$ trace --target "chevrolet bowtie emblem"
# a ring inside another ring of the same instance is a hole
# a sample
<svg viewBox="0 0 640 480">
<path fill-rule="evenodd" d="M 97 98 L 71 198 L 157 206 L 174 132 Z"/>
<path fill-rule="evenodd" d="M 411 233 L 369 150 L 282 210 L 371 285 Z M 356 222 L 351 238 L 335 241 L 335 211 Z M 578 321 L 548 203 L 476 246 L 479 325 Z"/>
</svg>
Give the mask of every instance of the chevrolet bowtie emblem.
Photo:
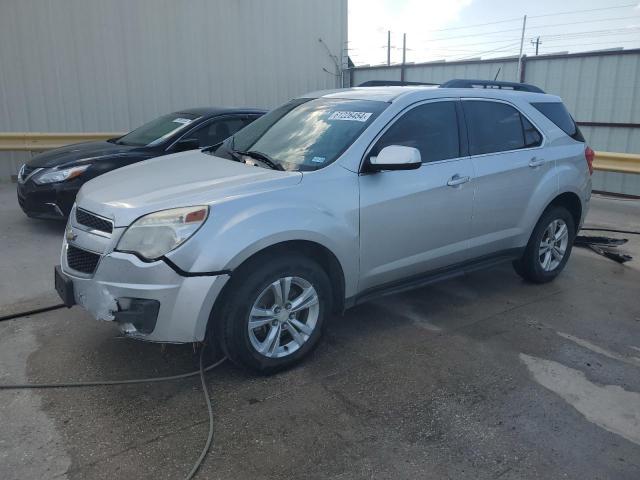
<svg viewBox="0 0 640 480">
<path fill-rule="evenodd" d="M 66 232 L 65 236 L 67 241 L 73 241 L 77 238 L 77 234 L 72 231 L 74 230 L 70 229 L 67 229 Z"/>
</svg>

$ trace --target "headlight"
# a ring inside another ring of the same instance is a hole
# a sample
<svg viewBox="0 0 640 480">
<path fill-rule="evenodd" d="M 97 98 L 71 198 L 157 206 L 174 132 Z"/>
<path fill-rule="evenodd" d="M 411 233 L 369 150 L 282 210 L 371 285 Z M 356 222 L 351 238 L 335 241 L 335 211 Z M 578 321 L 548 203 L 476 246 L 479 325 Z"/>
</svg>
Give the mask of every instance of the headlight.
<svg viewBox="0 0 640 480">
<path fill-rule="evenodd" d="M 130 225 L 121 238 L 115 250 L 135 253 L 148 260 L 155 260 L 181 245 L 197 231 L 207 218 L 209 206 L 195 206 L 160 211 L 143 216 Z"/>
<path fill-rule="evenodd" d="M 47 170 L 40 174 L 35 177 L 34 180 L 37 184 L 44 184 L 61 182 L 67 180 L 74 178 L 82 174 L 90 165 L 84 165 L 80 166 L 72 167 L 66 169 L 58 170 L 57 169 Z"/>
</svg>

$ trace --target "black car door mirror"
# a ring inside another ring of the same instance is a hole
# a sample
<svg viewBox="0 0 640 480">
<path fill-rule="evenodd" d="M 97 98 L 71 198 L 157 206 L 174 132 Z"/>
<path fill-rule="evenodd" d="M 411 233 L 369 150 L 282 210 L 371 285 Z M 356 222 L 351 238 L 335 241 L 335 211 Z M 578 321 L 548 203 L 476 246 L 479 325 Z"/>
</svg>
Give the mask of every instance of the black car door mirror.
<svg viewBox="0 0 640 480">
<path fill-rule="evenodd" d="M 186 138 L 188 139 L 183 139 L 179 141 L 175 144 L 175 150 L 179 152 L 191 150 L 200 148 L 200 143 L 198 139 L 194 138 Z"/>
</svg>

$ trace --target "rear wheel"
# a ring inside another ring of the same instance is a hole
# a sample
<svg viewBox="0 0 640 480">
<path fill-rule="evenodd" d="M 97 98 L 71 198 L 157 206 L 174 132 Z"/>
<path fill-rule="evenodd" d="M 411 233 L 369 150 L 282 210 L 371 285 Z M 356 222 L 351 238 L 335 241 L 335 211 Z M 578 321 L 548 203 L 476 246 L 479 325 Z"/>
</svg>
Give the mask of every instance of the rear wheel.
<svg viewBox="0 0 640 480">
<path fill-rule="evenodd" d="M 546 210 L 536 225 L 522 257 L 513 263 L 516 272 L 526 280 L 536 283 L 545 283 L 551 281 L 563 270 L 570 255 L 575 235 L 575 226 L 573 218 L 569 211 L 561 206 L 553 206 Z"/>
<path fill-rule="evenodd" d="M 223 298 L 221 308 L 216 310 L 216 327 L 214 332 L 227 356 L 236 363 L 262 373 L 269 374 L 289 367 L 301 361 L 317 344 L 321 336 L 326 317 L 331 310 L 331 288 L 329 280 L 323 269 L 314 262 L 301 255 L 294 254 L 268 261 L 252 262 L 235 272 Z"/>
</svg>

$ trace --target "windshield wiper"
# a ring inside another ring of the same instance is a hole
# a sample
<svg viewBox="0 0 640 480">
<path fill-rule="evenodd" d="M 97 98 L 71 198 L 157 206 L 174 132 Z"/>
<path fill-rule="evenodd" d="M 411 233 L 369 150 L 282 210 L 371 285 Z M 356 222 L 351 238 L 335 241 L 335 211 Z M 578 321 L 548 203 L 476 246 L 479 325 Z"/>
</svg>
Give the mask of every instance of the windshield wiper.
<svg viewBox="0 0 640 480">
<path fill-rule="evenodd" d="M 285 171 L 282 165 L 278 163 L 268 155 L 262 152 L 254 150 L 251 150 L 246 152 L 242 151 L 234 151 L 234 153 L 247 156 L 256 159 L 261 162 L 275 170 Z"/>
</svg>

